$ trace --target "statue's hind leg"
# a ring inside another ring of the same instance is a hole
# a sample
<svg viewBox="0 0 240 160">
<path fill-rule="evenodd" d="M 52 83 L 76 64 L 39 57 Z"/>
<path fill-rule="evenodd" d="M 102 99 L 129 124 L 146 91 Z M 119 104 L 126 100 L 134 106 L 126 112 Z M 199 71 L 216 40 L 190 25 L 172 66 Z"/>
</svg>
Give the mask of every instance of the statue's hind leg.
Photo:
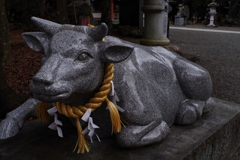
<svg viewBox="0 0 240 160">
<path fill-rule="evenodd" d="M 173 63 L 174 71 L 175 69 L 176 76 L 184 94 L 186 95 L 187 99 L 183 101 L 176 116 L 176 124 L 182 124 L 180 125 L 193 123 L 197 118 L 201 116 L 206 105 L 206 102 L 210 97 L 212 90 L 212 83 L 211 78 L 209 74 L 205 69 L 198 65 L 184 59 L 176 59 Z"/>
<path fill-rule="evenodd" d="M 118 144 L 122 147 L 130 148 L 137 147 L 150 144 L 159 142 L 165 138 L 170 132 L 170 129 L 166 122 L 159 119 L 157 120 L 156 120 L 147 125 L 143 126 L 137 125 L 128 125 L 122 129 L 122 131 L 117 134 L 116 137 Z"/>
<path fill-rule="evenodd" d="M 209 111 L 212 107 L 212 105 L 210 104 L 214 103 L 214 100 L 211 98 L 210 98 L 206 101 L 196 100 L 192 100 L 188 99 L 182 102 L 181 107 L 180 107 L 176 116 L 175 122 L 180 125 L 190 124 L 194 122 L 197 118 L 200 118 L 203 112 Z"/>
</svg>

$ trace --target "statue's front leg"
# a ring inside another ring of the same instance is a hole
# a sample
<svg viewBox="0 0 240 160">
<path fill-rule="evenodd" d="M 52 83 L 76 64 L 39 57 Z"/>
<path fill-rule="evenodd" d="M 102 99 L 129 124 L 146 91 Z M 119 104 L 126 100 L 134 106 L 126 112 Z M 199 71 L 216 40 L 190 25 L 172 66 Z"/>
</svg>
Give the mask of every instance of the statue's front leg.
<svg viewBox="0 0 240 160">
<path fill-rule="evenodd" d="M 26 119 L 33 115 L 36 109 L 36 105 L 39 101 L 35 99 L 29 99 L 20 106 L 14 110 L 10 112 L 6 115 L 6 119 L 3 120 L 0 124 L 0 139 L 5 139 L 13 136 L 16 135 L 23 126 Z"/>
</svg>

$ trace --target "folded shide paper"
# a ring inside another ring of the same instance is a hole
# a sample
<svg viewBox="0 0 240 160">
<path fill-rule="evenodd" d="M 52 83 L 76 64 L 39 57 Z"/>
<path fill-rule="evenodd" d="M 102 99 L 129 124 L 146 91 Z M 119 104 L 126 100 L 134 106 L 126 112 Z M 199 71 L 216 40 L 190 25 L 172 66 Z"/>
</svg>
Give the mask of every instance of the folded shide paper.
<svg viewBox="0 0 240 160">
<path fill-rule="evenodd" d="M 117 101 L 118 103 L 120 101 L 115 90 L 113 81 L 110 81 L 111 85 L 111 90 L 109 94 L 110 97 L 111 95 L 112 99 L 111 100 L 112 102 L 117 108 L 119 112 L 124 112 L 124 109 L 117 105 Z M 107 108 L 108 110 L 108 107 Z"/>
<path fill-rule="evenodd" d="M 92 143 L 93 143 L 93 142 L 92 138 L 95 134 L 98 139 L 100 143 L 101 142 L 99 136 L 94 132 L 96 128 L 100 128 L 98 126 L 93 123 L 93 120 L 91 116 L 90 118 L 91 113 L 91 109 L 88 109 L 85 113 L 81 119 L 86 122 L 88 122 L 88 126 L 82 131 L 83 134 L 87 134 L 88 132 L 88 136 L 89 136 Z"/>
<path fill-rule="evenodd" d="M 53 130 L 57 130 L 58 134 L 59 137 L 63 137 L 63 135 L 62 130 L 60 126 L 62 126 L 62 122 L 59 120 L 58 119 L 57 111 L 56 107 L 52 107 L 52 108 L 47 110 L 47 113 L 48 111 L 49 115 L 54 116 L 54 122 L 49 125 L 48 127 Z"/>
</svg>

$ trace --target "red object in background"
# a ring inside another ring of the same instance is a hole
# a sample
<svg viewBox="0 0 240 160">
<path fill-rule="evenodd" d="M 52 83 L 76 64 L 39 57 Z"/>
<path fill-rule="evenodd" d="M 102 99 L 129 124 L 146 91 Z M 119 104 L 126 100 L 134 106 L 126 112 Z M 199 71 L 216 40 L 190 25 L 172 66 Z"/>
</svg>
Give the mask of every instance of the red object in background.
<svg viewBox="0 0 240 160">
<path fill-rule="evenodd" d="M 111 4 L 110 9 L 111 19 L 114 19 L 114 5 L 113 0 L 111 0 Z"/>
<path fill-rule="evenodd" d="M 86 27 L 89 23 L 90 25 L 90 17 L 88 16 L 80 16 L 79 19 L 80 25 L 85 25 Z"/>
</svg>

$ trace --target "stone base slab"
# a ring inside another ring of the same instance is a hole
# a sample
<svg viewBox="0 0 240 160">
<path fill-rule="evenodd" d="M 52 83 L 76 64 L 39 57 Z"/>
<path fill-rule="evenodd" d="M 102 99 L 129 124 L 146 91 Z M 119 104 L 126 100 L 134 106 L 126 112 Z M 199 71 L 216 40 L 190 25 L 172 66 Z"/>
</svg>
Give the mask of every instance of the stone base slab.
<svg viewBox="0 0 240 160">
<path fill-rule="evenodd" d="M 174 25 L 179 26 L 184 26 L 185 24 L 185 19 L 182 17 L 175 17 L 174 24 Z"/>
<path fill-rule="evenodd" d="M 170 40 L 166 38 L 162 37 L 162 38 L 158 40 L 152 39 L 141 39 L 140 42 L 141 45 L 152 46 L 165 46 L 170 44 Z"/>
<path fill-rule="evenodd" d="M 183 160 L 226 160 L 231 158 L 240 144 L 240 105 L 216 99 L 215 100 L 214 109 L 209 112 L 204 114 L 202 118 L 192 125 L 180 126 L 175 126 L 171 127 L 171 133 L 165 140 L 160 143 L 133 149 L 125 149 L 118 146 L 114 138 L 101 139 L 101 143 L 97 141 L 93 143 L 89 143 L 90 149 L 89 153 L 82 154 L 72 153 L 77 139 L 76 128 L 71 128 L 63 127 L 64 138 L 58 137 L 56 132 L 49 129 L 41 122 L 37 120 L 27 122 L 19 134 L 14 137 L 4 140 L 0 140 L 0 160 L 41 160 L 45 159 L 58 160 L 77 160 L 81 159 L 88 160 Z"/>
</svg>

